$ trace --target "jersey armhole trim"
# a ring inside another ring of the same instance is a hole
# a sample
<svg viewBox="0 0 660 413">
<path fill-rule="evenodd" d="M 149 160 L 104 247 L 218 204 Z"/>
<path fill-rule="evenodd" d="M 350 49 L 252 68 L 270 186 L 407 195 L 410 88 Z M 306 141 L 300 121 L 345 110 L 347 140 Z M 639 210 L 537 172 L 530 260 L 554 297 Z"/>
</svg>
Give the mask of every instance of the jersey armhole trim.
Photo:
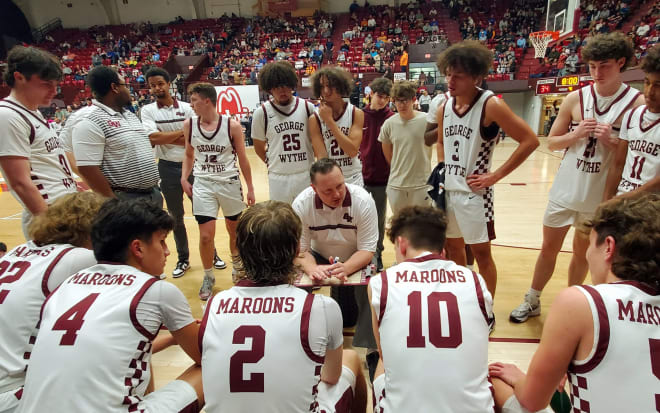
<svg viewBox="0 0 660 413">
<path fill-rule="evenodd" d="M 12 107 L 6 106 L 0 106 L 11 110 L 15 112 L 28 124 L 30 128 L 29 143 L 33 144 L 35 137 L 35 129 L 33 125 L 25 115 L 18 110 Z"/>
<path fill-rule="evenodd" d="M 472 271 L 476 292 L 477 297 L 480 309 L 485 321 L 488 325 L 489 319 L 485 304 L 485 300 L 479 279 L 476 272 Z"/>
<path fill-rule="evenodd" d="M 206 328 L 211 307 L 212 307 L 213 300 L 214 296 L 212 296 L 209 300 L 206 307 L 200 326 L 198 334 L 198 343 L 200 354 L 204 353 L 203 352 L 203 341 L 204 335 Z"/>
<path fill-rule="evenodd" d="M 70 247 L 63 250 L 58 254 L 47 268 L 42 279 L 42 291 L 45 298 L 51 293 L 48 287 L 48 282 L 54 268 L 61 260 L 67 253 L 74 249 L 74 247 Z"/>
<path fill-rule="evenodd" d="M 481 110 L 481 114 L 479 123 L 480 131 L 481 138 L 485 141 L 490 141 L 497 138 L 499 130 L 499 125 L 495 122 L 491 123 L 491 125 L 486 126 L 482 125 L 485 119 L 486 111 L 486 107 L 488 102 L 495 94 L 491 94 L 486 97 L 483 103 Z M 492 137 L 486 135 L 489 128 L 494 124 L 498 126 L 497 131 Z"/>
<path fill-rule="evenodd" d="M 388 282 L 386 270 L 381 273 L 381 286 L 379 307 L 378 326 L 380 327 L 386 308 L 388 293 Z"/>
<path fill-rule="evenodd" d="M 598 366 L 605 356 L 609 345 L 610 333 L 610 326 L 606 308 L 602 297 L 598 291 L 591 286 L 582 285 L 577 287 L 592 299 L 596 309 L 596 313 L 591 315 L 597 317 L 599 328 L 598 337 L 595 337 L 595 328 L 594 331 L 594 339 L 595 351 L 588 360 L 583 360 L 584 364 L 575 365 L 573 362 L 569 366 L 570 371 L 577 374 L 584 374 L 591 371 Z"/>
<path fill-rule="evenodd" d="M 582 93 L 584 88 L 582 88 L 578 90 L 579 100 L 580 106 L 581 120 L 585 120 L 584 107 L 583 95 Z M 592 87 L 594 86 L 590 85 L 586 87 Z"/>
<path fill-rule="evenodd" d="M 628 119 L 626 123 L 626 129 L 628 129 L 628 131 L 631 127 L 631 123 L 633 116 L 637 109 L 638 108 L 633 108 L 630 113 L 628 117 Z M 644 112 L 642 111 L 641 115 L 640 116 L 640 127 L 642 123 L 642 117 Z"/>
<path fill-rule="evenodd" d="M 312 294 L 308 294 L 305 300 L 303 307 L 301 319 L 300 334 L 301 344 L 305 353 L 313 362 L 320 363 L 324 363 L 325 357 L 315 354 L 312 350 L 309 341 L 309 328 L 311 312 L 313 301 L 315 296 Z"/>
<path fill-rule="evenodd" d="M 192 141 L 192 135 L 193 121 L 193 117 L 189 118 L 189 134 L 188 141 L 191 145 Z"/>
<path fill-rule="evenodd" d="M 144 326 L 139 323 L 136 312 L 138 304 L 145 294 L 148 289 L 155 283 L 160 280 L 154 277 L 146 282 L 140 289 L 134 297 L 131 302 L 129 311 L 131 321 L 138 332 L 145 336 L 148 340 L 152 341 L 157 335 L 157 333 L 153 334 L 148 331 Z"/>
<path fill-rule="evenodd" d="M 304 100 L 306 112 L 307 113 L 307 117 L 311 116 L 311 113 L 309 107 L 309 102 L 306 100 Z"/>
<path fill-rule="evenodd" d="M 264 104 L 261 104 L 262 109 L 264 118 L 264 136 L 265 136 L 267 132 L 268 122 L 268 116 Z"/>
</svg>

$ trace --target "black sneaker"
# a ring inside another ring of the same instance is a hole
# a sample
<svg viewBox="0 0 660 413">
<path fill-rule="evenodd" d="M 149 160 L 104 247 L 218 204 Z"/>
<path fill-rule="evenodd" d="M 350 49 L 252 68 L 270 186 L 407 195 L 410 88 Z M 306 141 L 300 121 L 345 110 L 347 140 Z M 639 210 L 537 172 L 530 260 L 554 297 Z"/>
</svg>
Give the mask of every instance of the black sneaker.
<svg viewBox="0 0 660 413">
<path fill-rule="evenodd" d="M 173 278 L 181 278 L 190 267 L 189 262 L 185 261 L 179 261 L 176 266 L 172 273 Z"/>
<path fill-rule="evenodd" d="M 383 257 L 379 256 L 377 258 L 377 272 L 381 273 L 384 269 L 382 258 Z"/>
<path fill-rule="evenodd" d="M 216 253 L 214 257 L 214 267 L 217 269 L 222 269 L 226 268 L 226 264 Z"/>
<path fill-rule="evenodd" d="M 494 314 L 493 317 L 489 319 L 488 325 L 489 327 L 489 336 L 492 334 L 495 328 L 496 320 Z"/>
</svg>

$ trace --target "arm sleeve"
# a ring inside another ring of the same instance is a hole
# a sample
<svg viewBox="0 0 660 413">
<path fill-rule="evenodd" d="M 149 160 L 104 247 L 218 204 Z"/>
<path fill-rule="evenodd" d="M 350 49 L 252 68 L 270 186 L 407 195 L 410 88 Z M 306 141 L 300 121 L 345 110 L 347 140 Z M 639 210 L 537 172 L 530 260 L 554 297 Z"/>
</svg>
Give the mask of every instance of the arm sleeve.
<svg viewBox="0 0 660 413">
<path fill-rule="evenodd" d="M 251 134 L 253 139 L 264 141 L 266 140 L 265 131 L 265 121 L 263 108 L 261 106 L 254 111 L 253 116 L 251 128 Z"/>
<path fill-rule="evenodd" d="M 383 123 L 378 137 L 378 141 L 382 143 L 391 144 L 391 129 L 390 125 L 389 118 Z"/>
<path fill-rule="evenodd" d="M 156 334 L 162 323 L 169 331 L 177 331 L 186 326 L 194 322 L 189 304 L 182 292 L 173 284 L 161 281 L 155 283 L 149 288 L 140 301 L 137 307 L 136 312 L 137 318 L 140 324 L 153 334 Z"/>
<path fill-rule="evenodd" d="M 76 248 L 66 253 L 53 270 L 48 280 L 48 289 L 51 293 L 53 291 L 68 278 L 79 271 L 97 264 L 93 251 L 83 248 Z"/>
<path fill-rule="evenodd" d="M 147 135 L 151 135 L 153 133 L 159 132 L 156 122 L 155 123 L 155 118 L 150 106 L 144 106 L 140 112 L 140 118 Z"/>
<path fill-rule="evenodd" d="M 291 206 L 298 215 L 302 222 L 302 228 L 300 240 L 300 251 L 311 251 L 311 233 L 308 226 L 305 221 L 304 217 L 303 206 L 304 202 L 297 198 Z"/>
<path fill-rule="evenodd" d="M 102 163 L 105 145 L 105 137 L 102 131 L 98 126 L 88 119 L 82 119 L 76 126 L 73 131 L 72 146 L 73 144 L 74 155 L 79 166 L 98 166 Z"/>
<path fill-rule="evenodd" d="M 343 321 L 340 308 L 336 301 L 329 297 L 321 295 L 315 295 L 312 306 L 309 323 L 309 331 L 308 336 L 311 349 L 316 354 L 321 356 L 325 355 L 326 349 L 334 350 L 343 345 Z"/>
<path fill-rule="evenodd" d="M 357 225 L 358 229 L 357 240 L 357 250 L 375 252 L 379 235 L 378 228 L 376 205 L 372 197 L 368 197 L 361 201 L 361 213 Z"/>
<path fill-rule="evenodd" d="M 31 126 L 28 124 L 16 114 L 13 117 L 10 109 L 0 110 L 0 130 L 5 136 L 0 147 L 0 156 L 16 156 L 29 158 L 31 154 L 30 142 L 29 139 L 31 132 Z"/>
</svg>

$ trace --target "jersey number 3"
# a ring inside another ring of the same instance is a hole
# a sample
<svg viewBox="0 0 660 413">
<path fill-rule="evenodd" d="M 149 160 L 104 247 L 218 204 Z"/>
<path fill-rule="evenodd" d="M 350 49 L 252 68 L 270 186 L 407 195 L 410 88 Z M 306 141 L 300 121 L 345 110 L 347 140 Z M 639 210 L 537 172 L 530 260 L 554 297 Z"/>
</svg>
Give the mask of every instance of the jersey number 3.
<svg viewBox="0 0 660 413">
<path fill-rule="evenodd" d="M 447 292 L 433 292 L 427 296 L 427 319 L 429 340 L 431 344 L 437 348 L 457 348 L 462 342 L 462 329 L 459 310 L 457 300 L 454 294 Z M 408 294 L 408 306 L 410 307 L 409 326 L 409 334 L 407 338 L 407 348 L 422 348 L 426 347 L 426 339 L 422 332 L 422 298 L 420 290 Z M 447 316 L 443 318 L 441 310 L 444 307 Z M 445 319 L 447 324 L 442 324 Z"/>
</svg>

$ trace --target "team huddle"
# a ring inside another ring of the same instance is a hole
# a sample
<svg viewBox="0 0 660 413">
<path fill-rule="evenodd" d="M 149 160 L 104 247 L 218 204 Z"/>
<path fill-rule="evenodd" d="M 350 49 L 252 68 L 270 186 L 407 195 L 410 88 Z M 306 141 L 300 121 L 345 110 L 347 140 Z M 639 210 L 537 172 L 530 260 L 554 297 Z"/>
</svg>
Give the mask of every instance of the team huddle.
<svg viewBox="0 0 660 413">
<path fill-rule="evenodd" d="M 0 104 L 0 129 L 7 131 L 0 147 L 0 169 L 23 211 L 22 224 L 27 242 L 12 249 L 0 261 L 0 413 L 55 411 L 142 412 L 366 412 L 370 382 L 374 412 L 564 412 L 660 412 L 660 185 L 660 47 L 651 48 L 640 65 L 645 75 L 644 94 L 623 83 L 621 76 L 633 54 L 626 36 L 616 33 L 592 37 L 581 52 L 595 82 L 567 95 L 547 138 L 549 149 L 564 151 L 543 219 L 543 244 L 535 266 L 531 287 L 509 320 L 520 323 L 540 314 L 540 295 L 553 273 L 559 251 L 570 226 L 576 227 L 567 289 L 561 291 L 550 309 L 539 345 L 526 374 L 512 364 L 488 363 L 488 337 L 495 327 L 493 308 L 498 273 L 491 251 L 494 229 L 494 185 L 521 165 L 540 144 L 535 132 L 501 100 L 480 86 L 492 63 L 492 53 L 477 41 L 454 44 L 439 55 L 437 65 L 446 78 L 448 92 L 432 100 L 428 115 L 413 110 L 415 88 L 410 82 L 372 81 L 370 106 L 362 110 L 343 100 L 352 90 L 350 74 L 337 67 L 322 67 L 311 79 L 313 94 L 322 100 L 318 108 L 294 94 L 299 78 L 287 62 L 268 63 L 259 73 L 259 87 L 272 97 L 255 111 L 251 131 L 256 155 L 267 165 L 270 201 L 257 203 L 241 124 L 218 111 L 214 85 L 199 82 L 189 87 L 190 105 L 169 95 L 169 73 L 152 68 L 145 77 L 157 101 L 144 107 L 139 117 L 124 109 L 131 97 L 123 77 L 103 65 L 90 70 L 88 81 L 96 100 L 69 120 L 58 137 L 37 109 L 52 99 L 63 72 L 50 54 L 27 46 L 11 50 L 5 80 L 13 90 Z M 174 284 L 162 280 L 169 250 L 165 240 L 173 231 L 178 258 L 172 277 L 182 277 L 191 265 L 184 217 L 183 196 L 189 196 L 200 233 L 199 252 L 205 275 L 198 296 L 207 303 L 202 320 L 194 320 L 188 300 Z M 155 390 L 151 355 L 176 344 L 193 360 L 177 379 Z M 215 270 L 227 267 L 215 250 L 215 223 L 221 209 L 229 239 L 234 287 L 214 294 Z M 490 169 L 500 128 L 519 145 L 497 169 Z M 330 297 L 293 285 L 300 271 L 319 285 L 333 280 Z M 352 346 L 365 348 L 369 377 L 363 375 L 363 361 L 354 350 L 344 349 L 343 327 L 356 326 Z M 374 266 L 378 270 L 361 285 L 342 286 L 353 274 Z M 384 236 L 392 242 L 397 262 L 386 268 L 382 261 Z M 92 190 L 79 192 L 73 174 L 82 177 Z M 570 406 L 558 406 L 567 382 Z M 468 266 L 468 253 L 475 255 L 479 273 Z M 433 144 L 437 149 L 438 165 L 431 169 Z M 387 201 L 394 215 L 385 226 Z M 589 270 L 593 285 L 582 285 Z"/>
</svg>

